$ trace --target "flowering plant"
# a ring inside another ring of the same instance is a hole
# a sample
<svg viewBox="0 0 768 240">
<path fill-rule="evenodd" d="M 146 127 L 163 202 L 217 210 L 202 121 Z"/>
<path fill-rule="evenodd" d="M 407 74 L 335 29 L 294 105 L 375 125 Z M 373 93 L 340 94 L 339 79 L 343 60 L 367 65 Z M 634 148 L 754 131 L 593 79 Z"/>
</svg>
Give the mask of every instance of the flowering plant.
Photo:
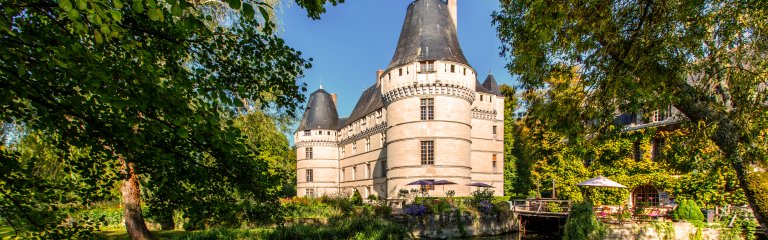
<svg viewBox="0 0 768 240">
<path fill-rule="evenodd" d="M 479 202 L 477 207 L 480 212 L 488 214 L 493 212 L 493 204 L 488 200 L 483 200 Z"/>
<path fill-rule="evenodd" d="M 405 214 L 413 216 L 422 216 L 426 214 L 427 213 L 427 209 L 425 206 L 417 204 L 412 204 L 407 206 L 406 206 L 404 210 Z"/>
</svg>

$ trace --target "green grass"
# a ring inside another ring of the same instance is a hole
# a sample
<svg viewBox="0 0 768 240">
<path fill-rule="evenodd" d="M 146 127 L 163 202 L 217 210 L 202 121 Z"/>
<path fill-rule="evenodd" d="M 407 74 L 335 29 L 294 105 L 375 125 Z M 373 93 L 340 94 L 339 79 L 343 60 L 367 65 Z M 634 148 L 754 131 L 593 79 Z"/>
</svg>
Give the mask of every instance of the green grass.
<svg viewBox="0 0 768 240">
<path fill-rule="evenodd" d="M 169 231 L 151 231 L 152 235 L 160 239 L 198 240 L 209 239 L 232 239 L 230 240 L 239 239 L 263 239 L 266 234 L 270 233 L 274 229 L 259 228 L 257 229 L 217 229 L 194 231 L 173 230 Z M 108 231 L 102 231 L 102 233 L 108 240 L 130 240 L 125 229 L 115 229 Z"/>
</svg>

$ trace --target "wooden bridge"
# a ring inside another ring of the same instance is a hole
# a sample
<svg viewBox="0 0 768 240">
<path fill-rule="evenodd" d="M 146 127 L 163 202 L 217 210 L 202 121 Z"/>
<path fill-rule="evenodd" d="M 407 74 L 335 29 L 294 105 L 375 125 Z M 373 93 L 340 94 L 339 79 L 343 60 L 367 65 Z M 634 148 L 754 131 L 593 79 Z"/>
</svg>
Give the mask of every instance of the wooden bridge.
<svg viewBox="0 0 768 240">
<path fill-rule="evenodd" d="M 535 217 L 558 218 L 567 218 L 570 212 L 573 203 L 569 200 L 545 199 L 526 199 L 524 200 L 519 200 L 509 201 L 510 207 L 511 210 L 520 216 Z"/>
</svg>

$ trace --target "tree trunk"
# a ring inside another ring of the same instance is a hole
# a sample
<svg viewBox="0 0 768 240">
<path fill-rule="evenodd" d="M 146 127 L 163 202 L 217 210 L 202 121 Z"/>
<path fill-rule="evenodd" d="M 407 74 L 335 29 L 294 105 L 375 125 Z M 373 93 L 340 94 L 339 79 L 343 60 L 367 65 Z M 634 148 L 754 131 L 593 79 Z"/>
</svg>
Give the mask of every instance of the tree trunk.
<svg viewBox="0 0 768 240">
<path fill-rule="evenodd" d="M 757 187 L 761 184 L 750 184 L 749 171 L 749 164 L 751 159 L 745 159 L 745 154 L 739 151 L 741 145 L 749 149 L 754 147 L 749 146 L 744 137 L 746 134 L 744 129 L 728 118 L 727 113 L 711 106 L 707 101 L 707 97 L 697 91 L 687 83 L 679 81 L 671 84 L 671 86 L 679 100 L 674 106 L 693 122 L 697 122 L 702 121 L 708 124 L 716 124 L 715 132 L 710 136 L 710 140 L 712 140 L 724 154 L 725 158 L 736 172 L 740 187 L 743 189 L 746 198 L 757 220 L 763 228 L 764 233 L 768 236 L 768 212 L 767 203 L 762 203 L 757 200 L 766 198 L 758 195 L 762 193 L 765 193 L 768 189 L 754 189 L 753 186 Z"/>
<path fill-rule="evenodd" d="M 152 238 L 143 218 L 141 208 L 141 198 L 138 178 L 134 171 L 134 167 L 132 163 L 127 163 L 121 156 L 121 161 L 123 165 L 123 172 L 128 177 L 124 181 L 121 190 L 123 198 L 125 227 L 127 232 L 131 239 L 138 240 L 148 240 Z"/>
</svg>

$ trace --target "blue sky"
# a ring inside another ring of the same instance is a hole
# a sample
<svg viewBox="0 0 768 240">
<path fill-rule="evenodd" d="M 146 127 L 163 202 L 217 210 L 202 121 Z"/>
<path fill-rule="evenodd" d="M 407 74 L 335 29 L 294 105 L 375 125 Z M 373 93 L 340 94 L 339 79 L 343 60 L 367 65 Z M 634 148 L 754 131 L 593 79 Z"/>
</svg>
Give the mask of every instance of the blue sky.
<svg viewBox="0 0 768 240">
<path fill-rule="evenodd" d="M 307 95 L 316 90 L 322 81 L 325 91 L 338 94 L 338 108 L 339 116 L 349 116 L 361 93 L 375 82 L 376 71 L 387 67 L 394 53 L 408 4 L 414 0 L 387 0 L 383 1 L 361 0 L 349 0 L 344 3 L 328 9 L 321 20 L 312 20 L 306 17 L 306 13 L 294 4 L 287 4 L 277 11 L 282 36 L 290 46 L 302 52 L 304 58 L 313 58 L 313 67 L 305 72 L 305 77 L 299 81 L 307 83 L 308 88 Z M 493 73 L 499 84 L 514 84 L 514 78 L 504 69 L 505 59 L 499 56 L 500 41 L 496 36 L 495 28 L 491 24 L 491 13 L 499 7 L 498 0 L 458 0 L 458 30 L 460 45 L 469 62 L 478 72 L 482 82 L 489 71 Z"/>
</svg>

